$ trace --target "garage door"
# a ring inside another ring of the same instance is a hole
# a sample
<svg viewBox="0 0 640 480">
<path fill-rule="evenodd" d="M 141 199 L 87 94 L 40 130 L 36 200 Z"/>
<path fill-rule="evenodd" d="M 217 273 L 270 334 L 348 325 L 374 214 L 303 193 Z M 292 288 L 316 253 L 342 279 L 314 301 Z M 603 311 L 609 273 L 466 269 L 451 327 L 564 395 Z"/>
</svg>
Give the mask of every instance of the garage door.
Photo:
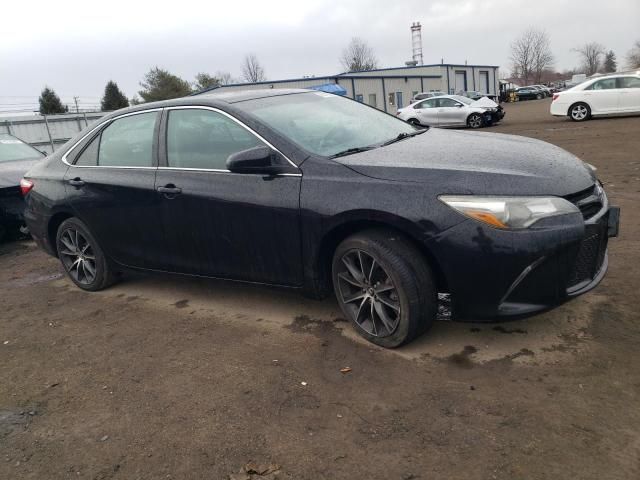
<svg viewBox="0 0 640 480">
<path fill-rule="evenodd" d="M 481 71 L 479 80 L 480 80 L 480 87 L 479 89 L 481 93 L 489 93 L 489 76 L 487 71 Z"/>
<path fill-rule="evenodd" d="M 466 72 L 464 71 L 456 71 L 455 74 L 455 93 L 456 93 L 467 90 L 466 77 Z"/>
</svg>

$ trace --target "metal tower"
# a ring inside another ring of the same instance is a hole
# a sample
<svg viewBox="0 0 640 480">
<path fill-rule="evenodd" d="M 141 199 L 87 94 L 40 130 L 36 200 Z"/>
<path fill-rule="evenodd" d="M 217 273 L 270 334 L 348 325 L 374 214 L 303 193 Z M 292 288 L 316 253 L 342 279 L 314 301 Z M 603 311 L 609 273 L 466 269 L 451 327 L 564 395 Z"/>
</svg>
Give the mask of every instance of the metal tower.
<svg viewBox="0 0 640 480">
<path fill-rule="evenodd" d="M 414 22 L 411 26 L 412 40 L 413 60 L 417 62 L 418 65 L 423 65 L 422 41 L 421 34 L 421 26 L 420 22 Z"/>
</svg>

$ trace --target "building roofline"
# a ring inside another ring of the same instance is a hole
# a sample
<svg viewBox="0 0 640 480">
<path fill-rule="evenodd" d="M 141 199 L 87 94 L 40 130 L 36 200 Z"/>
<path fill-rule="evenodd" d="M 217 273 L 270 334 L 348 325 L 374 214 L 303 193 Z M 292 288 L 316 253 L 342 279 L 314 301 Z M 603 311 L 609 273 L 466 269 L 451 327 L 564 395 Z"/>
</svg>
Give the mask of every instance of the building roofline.
<svg viewBox="0 0 640 480">
<path fill-rule="evenodd" d="M 457 64 L 442 63 L 440 64 L 429 64 L 412 66 L 392 67 L 369 70 L 358 71 L 352 72 L 344 72 L 337 75 L 338 76 L 343 76 L 356 74 L 361 73 L 373 72 L 386 71 L 406 69 L 412 69 L 428 67 L 462 67 L 485 68 L 500 68 L 496 65 L 483 65 L 467 64 L 469 65 Z"/>
</svg>

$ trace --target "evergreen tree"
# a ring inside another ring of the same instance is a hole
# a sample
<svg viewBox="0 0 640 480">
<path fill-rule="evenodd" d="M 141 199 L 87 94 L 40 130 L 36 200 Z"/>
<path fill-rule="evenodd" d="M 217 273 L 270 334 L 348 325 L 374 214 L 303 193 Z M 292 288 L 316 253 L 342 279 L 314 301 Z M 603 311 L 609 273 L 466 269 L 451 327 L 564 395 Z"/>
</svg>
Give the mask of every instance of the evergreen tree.
<svg viewBox="0 0 640 480">
<path fill-rule="evenodd" d="M 201 72 L 195 76 L 195 80 L 193 84 L 194 91 L 197 92 L 207 89 L 220 86 L 221 82 L 220 79 L 215 76 L 210 75 L 206 73 Z"/>
<path fill-rule="evenodd" d="M 617 69 L 617 62 L 615 53 L 611 50 L 610 51 L 606 53 L 603 68 L 604 73 L 611 73 L 616 71 Z"/>
<path fill-rule="evenodd" d="M 110 111 L 128 107 L 129 106 L 129 102 L 127 98 L 118 87 L 116 83 L 110 80 L 106 85 L 103 97 L 101 101 L 101 111 Z"/>
<path fill-rule="evenodd" d="M 138 92 L 144 102 L 148 102 L 171 99 L 186 96 L 192 93 L 191 87 L 189 83 L 165 70 L 158 67 L 154 67 L 145 75 L 144 80 L 139 84 L 143 89 Z"/>
<path fill-rule="evenodd" d="M 68 112 L 68 107 L 63 105 L 60 99 L 56 93 L 51 89 L 49 87 L 45 87 L 42 91 L 39 100 L 39 108 L 40 114 L 45 115 L 65 113 Z"/>
</svg>

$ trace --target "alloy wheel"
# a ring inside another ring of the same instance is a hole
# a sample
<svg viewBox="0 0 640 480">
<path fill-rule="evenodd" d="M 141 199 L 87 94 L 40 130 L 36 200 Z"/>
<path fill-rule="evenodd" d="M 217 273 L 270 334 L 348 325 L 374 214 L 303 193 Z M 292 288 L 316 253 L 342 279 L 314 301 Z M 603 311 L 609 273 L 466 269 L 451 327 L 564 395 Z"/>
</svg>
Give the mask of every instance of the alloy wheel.
<svg viewBox="0 0 640 480">
<path fill-rule="evenodd" d="M 338 281 L 339 299 L 356 324 L 371 336 L 380 337 L 386 337 L 393 334 L 397 328 L 401 317 L 401 307 L 397 290 L 391 278 L 381 265 L 371 255 L 361 250 L 350 250 L 342 256 L 341 261 L 342 270 L 337 273 Z"/>
<path fill-rule="evenodd" d="M 572 109 L 571 114 L 572 118 L 576 120 L 583 120 L 587 117 L 588 113 L 588 112 L 587 108 L 583 105 L 577 105 Z"/>
<path fill-rule="evenodd" d="M 78 230 L 74 228 L 69 228 L 64 231 L 59 239 L 58 251 L 62 262 L 66 270 L 78 283 L 86 285 L 93 283 L 96 277 L 96 263 L 94 251 L 88 239 Z"/>
<path fill-rule="evenodd" d="M 472 128 L 478 128 L 481 126 L 482 122 L 482 118 L 478 115 L 472 115 L 469 119 L 469 126 Z"/>
</svg>

